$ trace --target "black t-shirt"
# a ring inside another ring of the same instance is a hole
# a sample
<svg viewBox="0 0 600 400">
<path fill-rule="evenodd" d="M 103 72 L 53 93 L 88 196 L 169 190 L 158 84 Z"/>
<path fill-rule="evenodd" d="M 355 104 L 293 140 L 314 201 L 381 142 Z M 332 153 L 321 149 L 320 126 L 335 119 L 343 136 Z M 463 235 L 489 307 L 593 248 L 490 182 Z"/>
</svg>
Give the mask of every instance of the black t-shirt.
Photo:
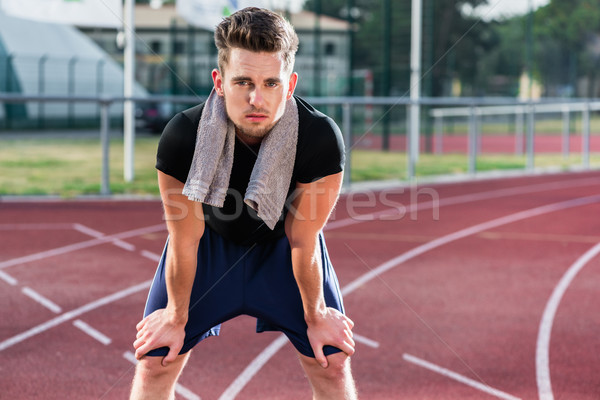
<svg viewBox="0 0 600 400">
<path fill-rule="evenodd" d="M 228 191 L 223 208 L 203 205 L 206 223 L 209 227 L 227 239 L 239 244 L 246 245 L 263 242 L 284 236 L 284 220 L 287 213 L 287 204 L 283 211 L 279 221 L 272 231 L 266 226 L 253 209 L 245 204 L 243 200 L 257 156 L 259 147 L 253 148 L 236 139 L 234 150 L 234 159 Z M 335 122 L 298 97 L 295 97 L 298 108 L 299 126 L 295 163 L 288 193 L 288 203 L 293 199 L 291 195 L 297 183 L 309 183 L 329 175 L 342 172 L 344 164 L 344 147 L 342 135 Z M 163 131 L 158 147 L 156 168 L 164 173 L 186 183 L 194 153 L 197 131 L 204 103 L 176 114 Z"/>
</svg>

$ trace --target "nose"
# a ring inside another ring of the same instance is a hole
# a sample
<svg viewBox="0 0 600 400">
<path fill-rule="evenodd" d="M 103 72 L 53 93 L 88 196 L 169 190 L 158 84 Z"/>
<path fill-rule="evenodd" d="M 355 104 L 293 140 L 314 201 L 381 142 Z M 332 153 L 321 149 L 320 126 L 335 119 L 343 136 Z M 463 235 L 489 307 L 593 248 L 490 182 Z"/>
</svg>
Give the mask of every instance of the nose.
<svg viewBox="0 0 600 400">
<path fill-rule="evenodd" d="M 250 93 L 249 103 L 252 105 L 256 108 L 261 108 L 264 102 L 264 98 L 263 96 L 260 88 L 256 86 Z"/>
</svg>

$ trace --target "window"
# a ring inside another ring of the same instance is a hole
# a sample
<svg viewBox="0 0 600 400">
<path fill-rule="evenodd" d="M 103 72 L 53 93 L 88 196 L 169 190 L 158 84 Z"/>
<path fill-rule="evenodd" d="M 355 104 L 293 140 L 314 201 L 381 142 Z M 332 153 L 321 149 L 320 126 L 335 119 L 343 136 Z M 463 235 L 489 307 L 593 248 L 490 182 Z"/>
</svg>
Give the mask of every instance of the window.
<svg viewBox="0 0 600 400">
<path fill-rule="evenodd" d="M 181 54 L 185 53 L 186 49 L 185 43 L 182 41 L 175 41 L 174 46 L 174 54 Z"/>
<path fill-rule="evenodd" d="M 335 55 L 336 51 L 336 47 L 335 43 L 329 42 L 325 44 L 324 49 L 324 53 L 326 56 L 330 56 Z"/>
<path fill-rule="evenodd" d="M 161 54 L 162 50 L 162 44 L 160 41 L 156 40 L 150 42 L 150 47 L 153 54 Z"/>
</svg>

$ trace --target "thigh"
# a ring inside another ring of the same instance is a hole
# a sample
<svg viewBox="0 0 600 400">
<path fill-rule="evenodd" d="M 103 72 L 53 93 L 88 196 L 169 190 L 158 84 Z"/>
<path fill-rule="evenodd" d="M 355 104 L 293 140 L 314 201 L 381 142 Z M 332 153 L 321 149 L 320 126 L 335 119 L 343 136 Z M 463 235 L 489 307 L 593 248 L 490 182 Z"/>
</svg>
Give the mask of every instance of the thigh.
<svg viewBox="0 0 600 400">
<path fill-rule="evenodd" d="M 237 261 L 237 254 L 241 252 L 235 245 L 231 245 L 222 238 L 207 228 L 200 242 L 197 255 L 197 266 L 195 278 L 190 298 L 188 322 L 186 326 L 186 336 L 182 353 L 189 350 L 202 339 L 219 334 L 221 323 L 241 313 L 242 300 L 242 280 L 243 270 Z M 169 251 L 169 241 L 167 241 L 147 301 L 144 316 L 158 309 L 165 308 L 168 301 L 168 296 L 165 279 L 167 255 Z M 164 355 L 166 348 L 151 353 L 151 355 Z"/>
<path fill-rule="evenodd" d="M 302 300 L 299 289 L 294 276 L 291 260 L 291 251 L 288 240 L 284 237 L 267 248 L 262 248 L 257 251 L 265 253 L 257 258 L 251 277 L 248 281 L 248 288 L 247 303 L 249 307 L 249 314 L 258 317 L 257 332 L 275 330 L 283 332 L 301 354 L 310 357 L 314 355 L 306 334 L 307 328 L 305 320 Z M 327 306 L 344 312 L 341 291 L 322 236 L 320 236 L 321 257 L 323 272 L 323 284 L 325 301 Z M 326 345 L 324 349 L 325 354 L 332 354 L 340 350 Z"/>
</svg>

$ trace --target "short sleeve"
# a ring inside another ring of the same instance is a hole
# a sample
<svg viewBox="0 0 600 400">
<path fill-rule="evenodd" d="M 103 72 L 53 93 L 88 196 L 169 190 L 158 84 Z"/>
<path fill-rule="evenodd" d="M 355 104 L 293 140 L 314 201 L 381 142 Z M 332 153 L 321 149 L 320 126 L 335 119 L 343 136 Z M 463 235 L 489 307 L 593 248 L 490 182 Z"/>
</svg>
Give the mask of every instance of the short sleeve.
<svg viewBox="0 0 600 400">
<path fill-rule="evenodd" d="M 299 138 L 296 166 L 297 167 L 296 180 L 301 183 L 310 183 L 329 175 L 335 174 L 343 171 L 345 160 L 345 151 L 342 133 L 336 123 L 330 118 L 321 114 L 321 116 L 314 119 L 310 125 L 305 128 L 308 131 L 303 133 Z"/>
<path fill-rule="evenodd" d="M 183 113 L 178 113 L 172 118 L 163 131 L 158 146 L 156 164 L 156 168 L 167 175 L 171 176 L 184 183 L 186 182 L 190 167 L 193 159 L 197 130 L 193 123 L 188 116 Z"/>
</svg>

